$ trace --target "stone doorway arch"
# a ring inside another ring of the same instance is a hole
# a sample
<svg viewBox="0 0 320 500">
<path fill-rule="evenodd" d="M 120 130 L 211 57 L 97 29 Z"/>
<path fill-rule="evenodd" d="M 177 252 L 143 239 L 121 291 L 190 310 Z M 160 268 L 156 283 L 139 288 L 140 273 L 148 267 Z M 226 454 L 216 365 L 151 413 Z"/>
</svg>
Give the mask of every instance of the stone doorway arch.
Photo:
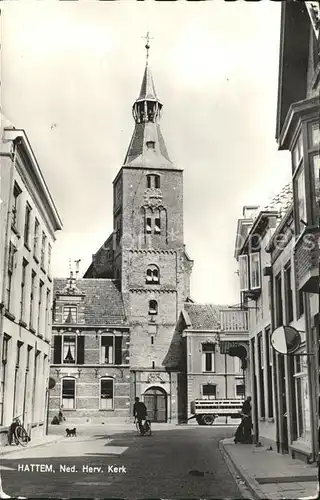
<svg viewBox="0 0 320 500">
<path fill-rule="evenodd" d="M 148 413 L 148 418 L 153 422 L 167 422 L 167 395 L 166 391 L 162 388 L 157 386 L 152 386 L 145 391 L 143 395 L 145 405 L 146 405 Z"/>
</svg>

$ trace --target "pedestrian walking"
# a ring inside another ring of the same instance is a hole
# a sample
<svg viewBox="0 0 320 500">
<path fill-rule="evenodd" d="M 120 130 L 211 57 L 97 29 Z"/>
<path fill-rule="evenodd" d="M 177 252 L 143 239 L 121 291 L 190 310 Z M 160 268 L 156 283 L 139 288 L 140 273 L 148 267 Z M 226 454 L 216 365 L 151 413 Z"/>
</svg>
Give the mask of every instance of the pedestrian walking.
<svg viewBox="0 0 320 500">
<path fill-rule="evenodd" d="M 241 421 L 237 429 L 235 434 L 234 441 L 236 443 L 250 444 L 252 441 L 252 434 L 251 436 L 252 429 L 251 400 L 251 396 L 248 396 L 244 402 L 241 411 Z"/>
</svg>

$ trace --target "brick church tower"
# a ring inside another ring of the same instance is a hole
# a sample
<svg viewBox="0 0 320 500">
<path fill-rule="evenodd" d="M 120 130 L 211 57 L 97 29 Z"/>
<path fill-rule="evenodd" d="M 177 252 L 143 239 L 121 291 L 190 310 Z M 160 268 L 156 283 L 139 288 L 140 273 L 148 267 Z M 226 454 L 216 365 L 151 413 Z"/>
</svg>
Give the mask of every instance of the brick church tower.
<svg viewBox="0 0 320 500">
<path fill-rule="evenodd" d="M 190 293 L 190 276 L 193 263 L 186 253 L 183 232 L 183 171 L 175 166 L 170 159 L 160 128 L 160 119 L 163 106 L 157 95 L 148 62 L 149 45 L 147 41 L 147 60 L 139 96 L 133 105 L 132 111 L 135 124 L 133 135 L 123 164 L 114 181 L 114 234 L 99 251 L 84 277 L 99 276 L 99 271 L 94 272 L 95 263 L 105 261 L 100 267 L 100 275 L 105 277 L 109 274 L 104 270 L 108 265 L 112 278 L 118 278 L 130 330 L 131 401 L 137 395 L 147 404 L 149 414 L 154 421 L 175 421 L 178 417 L 178 388 L 180 348 L 174 334 L 179 314 Z"/>
</svg>

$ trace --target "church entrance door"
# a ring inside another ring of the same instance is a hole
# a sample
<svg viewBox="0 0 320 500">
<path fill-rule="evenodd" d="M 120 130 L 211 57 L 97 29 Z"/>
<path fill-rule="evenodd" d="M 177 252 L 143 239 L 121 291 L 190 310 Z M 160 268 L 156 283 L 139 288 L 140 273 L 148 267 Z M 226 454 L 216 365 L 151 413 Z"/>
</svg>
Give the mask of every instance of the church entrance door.
<svg viewBox="0 0 320 500">
<path fill-rule="evenodd" d="M 151 387 L 145 391 L 144 396 L 144 402 L 147 408 L 148 414 L 148 418 L 153 422 L 167 422 L 167 394 L 162 388 L 158 387 Z"/>
</svg>

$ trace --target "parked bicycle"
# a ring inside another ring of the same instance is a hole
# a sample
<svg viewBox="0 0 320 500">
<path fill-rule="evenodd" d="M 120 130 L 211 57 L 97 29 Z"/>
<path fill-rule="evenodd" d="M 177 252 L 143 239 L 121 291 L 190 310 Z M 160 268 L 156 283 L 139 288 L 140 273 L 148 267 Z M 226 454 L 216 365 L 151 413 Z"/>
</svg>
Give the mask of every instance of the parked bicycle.
<svg viewBox="0 0 320 500">
<path fill-rule="evenodd" d="M 10 445 L 12 444 L 13 438 L 14 440 L 16 445 L 26 446 L 29 442 L 31 439 L 23 425 L 20 419 L 23 415 L 24 414 L 21 415 L 13 418 L 13 421 L 11 425 L 10 424 L 8 439 Z"/>
</svg>

